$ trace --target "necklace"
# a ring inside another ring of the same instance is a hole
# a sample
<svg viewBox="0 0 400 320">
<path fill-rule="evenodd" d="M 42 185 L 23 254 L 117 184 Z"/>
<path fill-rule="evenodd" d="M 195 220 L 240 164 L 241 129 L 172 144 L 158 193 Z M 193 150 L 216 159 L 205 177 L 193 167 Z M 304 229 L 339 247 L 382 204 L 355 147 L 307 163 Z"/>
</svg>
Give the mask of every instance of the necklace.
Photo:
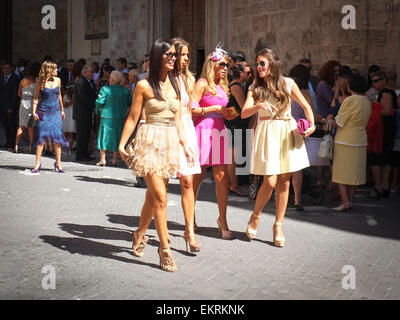
<svg viewBox="0 0 400 320">
<path fill-rule="evenodd" d="M 47 82 L 49 83 L 49 86 L 51 82 L 51 88 L 48 88 L 52 90 L 54 86 L 54 82 L 55 82 L 53 77 L 53 81 L 48 80 Z"/>
</svg>

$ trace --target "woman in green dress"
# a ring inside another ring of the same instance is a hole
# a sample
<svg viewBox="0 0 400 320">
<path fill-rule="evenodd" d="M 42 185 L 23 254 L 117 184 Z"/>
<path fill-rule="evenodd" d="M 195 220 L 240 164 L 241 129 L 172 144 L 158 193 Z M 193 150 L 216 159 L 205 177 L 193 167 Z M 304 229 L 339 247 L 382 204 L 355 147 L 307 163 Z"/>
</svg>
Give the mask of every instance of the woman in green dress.
<svg viewBox="0 0 400 320">
<path fill-rule="evenodd" d="M 97 166 L 106 166 L 106 151 L 113 151 L 113 156 L 112 165 L 116 167 L 116 163 L 118 152 L 118 148 L 128 110 L 132 102 L 132 97 L 130 92 L 127 88 L 120 86 L 122 75 L 120 72 L 115 70 L 110 74 L 110 85 L 106 86 L 101 89 L 96 102 L 96 108 L 95 113 L 100 116 L 100 122 L 98 134 L 98 141 L 97 145 L 100 152 L 100 162 L 97 163 Z"/>
</svg>

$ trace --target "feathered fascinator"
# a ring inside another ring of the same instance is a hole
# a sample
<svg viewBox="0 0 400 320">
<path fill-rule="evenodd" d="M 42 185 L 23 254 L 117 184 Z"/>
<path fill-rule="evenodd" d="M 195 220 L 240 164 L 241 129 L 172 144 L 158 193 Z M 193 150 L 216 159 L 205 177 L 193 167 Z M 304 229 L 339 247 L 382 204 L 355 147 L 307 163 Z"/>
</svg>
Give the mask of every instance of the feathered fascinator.
<svg viewBox="0 0 400 320">
<path fill-rule="evenodd" d="M 214 62 L 220 61 L 223 57 L 225 53 L 226 56 L 228 53 L 224 50 L 222 48 L 222 44 L 219 42 L 216 47 L 214 51 L 213 53 L 212 51 L 211 60 Z"/>
</svg>

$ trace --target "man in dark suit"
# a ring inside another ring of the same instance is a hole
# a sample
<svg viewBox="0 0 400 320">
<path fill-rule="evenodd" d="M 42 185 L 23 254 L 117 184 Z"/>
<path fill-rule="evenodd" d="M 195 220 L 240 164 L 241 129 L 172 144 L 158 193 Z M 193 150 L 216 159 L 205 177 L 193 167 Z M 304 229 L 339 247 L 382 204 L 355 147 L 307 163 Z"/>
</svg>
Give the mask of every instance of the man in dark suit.
<svg viewBox="0 0 400 320">
<path fill-rule="evenodd" d="M 17 123 L 18 103 L 19 102 L 18 95 L 19 80 L 17 76 L 12 71 L 12 67 L 11 63 L 7 62 L 3 64 L 3 75 L 0 79 L 0 115 L 6 134 L 6 139 L 7 143 L 5 147 L 10 151 L 13 151 L 15 147 L 15 143 L 17 127 Z"/>
<path fill-rule="evenodd" d="M 73 81 L 72 74 L 72 69 L 74 65 L 75 61 L 73 59 L 69 59 L 67 62 L 67 66 L 66 67 L 62 66 L 59 69 L 59 78 L 60 76 L 62 86 L 64 89 L 65 90 L 68 84 L 69 83 Z"/>
<path fill-rule="evenodd" d="M 76 121 L 77 146 L 76 153 L 76 161 L 92 161 L 94 158 L 90 156 L 89 149 L 89 143 L 93 120 L 93 115 L 95 107 L 96 95 L 96 89 L 93 81 L 94 69 L 90 66 L 85 66 L 82 70 L 82 74 L 75 86 L 75 99 L 73 113 L 73 117 Z"/>
</svg>

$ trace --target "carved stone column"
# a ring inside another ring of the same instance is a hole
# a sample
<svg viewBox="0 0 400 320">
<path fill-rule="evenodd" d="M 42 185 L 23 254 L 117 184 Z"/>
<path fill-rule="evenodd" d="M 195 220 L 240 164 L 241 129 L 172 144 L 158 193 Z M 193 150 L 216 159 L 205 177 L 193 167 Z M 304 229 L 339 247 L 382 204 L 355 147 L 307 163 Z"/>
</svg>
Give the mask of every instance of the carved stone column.
<svg viewBox="0 0 400 320">
<path fill-rule="evenodd" d="M 220 41 L 223 45 L 223 50 L 229 51 L 230 47 L 229 38 L 230 12 L 230 0 L 206 0 L 206 13 L 205 48 L 205 55 L 207 56 L 216 46 Z"/>
<path fill-rule="evenodd" d="M 148 51 L 152 45 L 156 40 L 161 38 L 169 40 L 171 37 L 171 0 L 148 0 L 148 24 L 147 29 L 148 37 L 147 35 L 148 43 Z"/>
</svg>

